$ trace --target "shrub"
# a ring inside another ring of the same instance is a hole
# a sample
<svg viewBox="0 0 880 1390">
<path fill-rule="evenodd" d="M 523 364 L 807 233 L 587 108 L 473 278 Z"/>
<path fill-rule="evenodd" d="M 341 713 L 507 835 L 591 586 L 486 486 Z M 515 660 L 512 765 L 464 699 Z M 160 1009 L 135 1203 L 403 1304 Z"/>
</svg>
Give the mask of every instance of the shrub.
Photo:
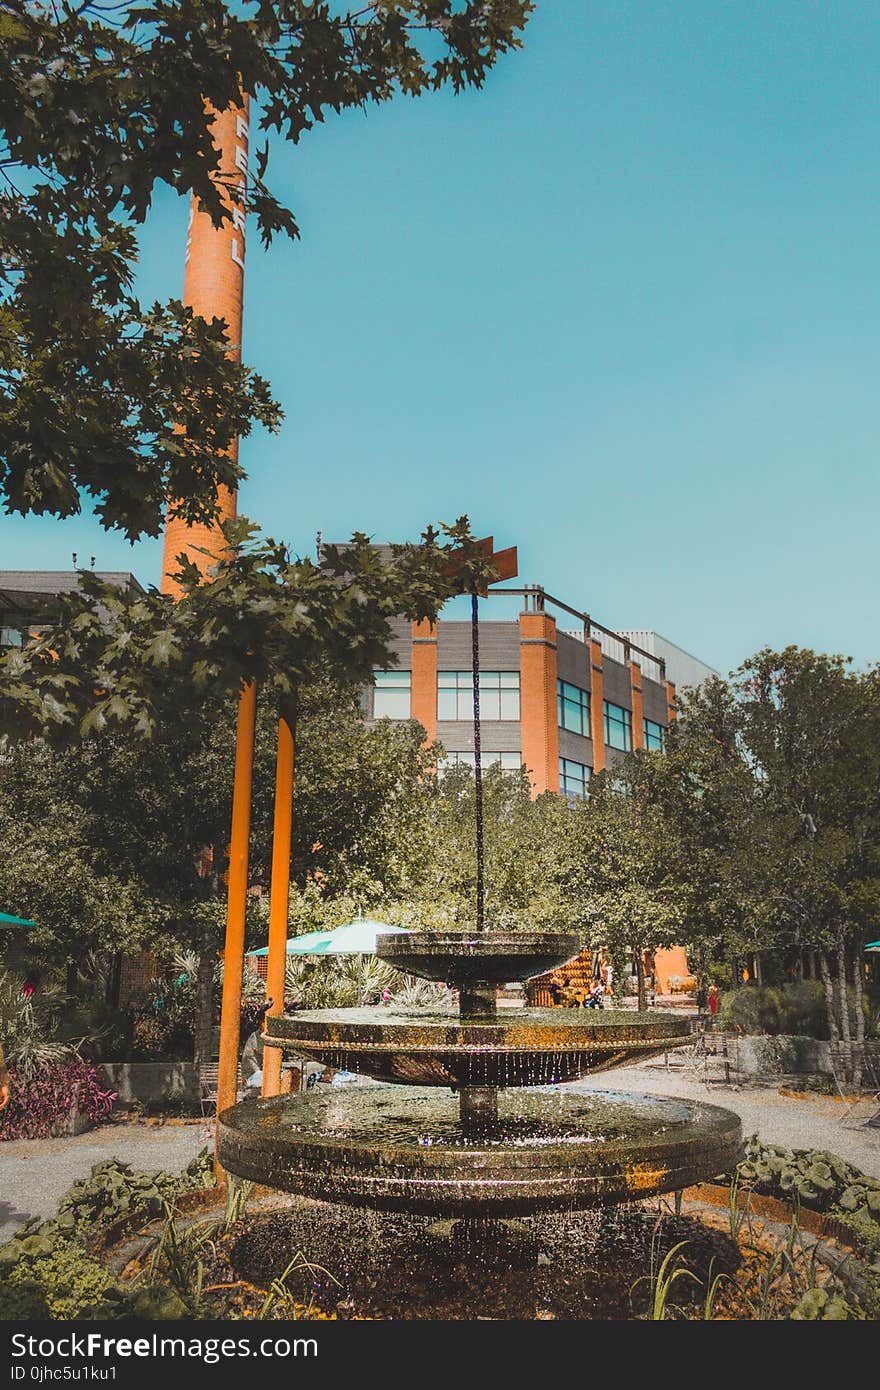
<svg viewBox="0 0 880 1390">
<path fill-rule="evenodd" d="M 727 1031 L 738 1029 L 750 1034 L 791 1035 L 805 1035 L 819 1039 L 828 1039 L 828 1031 L 824 990 L 821 981 L 804 980 L 800 983 L 777 986 L 749 986 L 728 992 L 722 996 L 719 1012 L 720 1026 Z M 854 1028 L 855 1010 L 853 993 L 849 990 L 850 1021 Z"/>
<path fill-rule="evenodd" d="M 0 969 L 0 1035 L 3 1039 L 7 1067 L 28 1080 L 40 1070 L 78 1055 L 77 1044 L 56 1038 L 57 1021 L 64 1002 L 57 988 L 43 988 L 38 994 L 29 989 L 23 976 Z"/>
<path fill-rule="evenodd" d="M 14 1263 L 9 1261 L 0 1274 L 0 1317 L 5 1320 L 41 1316 L 62 1320 L 80 1318 L 100 1319 L 117 1316 L 128 1311 L 129 1296 L 100 1264 L 88 1257 L 76 1242 L 58 1238 L 48 1252 L 21 1256 Z"/>
<path fill-rule="evenodd" d="M 88 1251 L 90 1236 L 128 1212 L 157 1213 L 182 1192 L 215 1184 L 211 1155 L 204 1149 L 178 1176 L 163 1172 L 137 1172 L 115 1160 L 95 1165 L 89 1178 L 74 1183 L 62 1199 L 55 1220 L 30 1219 L 0 1251 L 0 1320 L 139 1317 L 152 1319 L 185 1317 L 187 1310 L 174 1290 L 163 1286 L 154 1288 L 122 1287 Z"/>
<path fill-rule="evenodd" d="M 96 1068 L 91 1062 L 77 1059 L 43 1067 L 28 1078 L 13 1072 L 11 1076 L 11 1096 L 7 1108 L 0 1113 L 0 1140 L 27 1138 L 46 1138 L 66 1131 L 73 1109 L 96 1125 L 109 1120 L 116 1094 L 102 1085 Z"/>
<path fill-rule="evenodd" d="M 195 982 L 192 977 L 182 974 L 172 980 L 158 979 L 152 981 L 133 1009 L 131 1054 L 132 1060 L 185 1060 L 191 1058 L 196 1008 Z"/>
<path fill-rule="evenodd" d="M 108 1224 L 129 1213 L 138 1212 L 157 1214 L 161 1212 L 166 1202 L 170 1203 L 181 1193 L 214 1185 L 216 1181 L 211 1156 L 204 1148 L 179 1176 L 160 1171 L 136 1171 L 116 1160 L 108 1160 L 94 1166 L 89 1178 L 76 1181 L 60 1201 L 58 1219 L 59 1224 L 80 1227 Z"/>
<path fill-rule="evenodd" d="M 871 1178 L 838 1156 L 827 1151 L 789 1150 L 780 1146 L 764 1145 L 753 1135 L 746 1143 L 746 1158 L 737 1166 L 737 1174 L 741 1182 L 756 1189 L 812 1208 L 855 1219 L 867 1227 L 875 1222 L 880 1229 L 880 1179 Z"/>
</svg>

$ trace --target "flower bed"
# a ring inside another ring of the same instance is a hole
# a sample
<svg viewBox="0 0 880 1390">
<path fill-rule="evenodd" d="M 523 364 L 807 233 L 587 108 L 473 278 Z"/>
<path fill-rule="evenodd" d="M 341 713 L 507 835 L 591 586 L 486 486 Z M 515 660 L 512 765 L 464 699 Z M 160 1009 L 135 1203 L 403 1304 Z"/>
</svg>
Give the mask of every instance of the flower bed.
<svg viewBox="0 0 880 1390">
<path fill-rule="evenodd" d="M 0 1114 L 0 1140 L 45 1138 L 74 1133 L 107 1121 L 111 1114 L 115 1093 L 102 1084 L 97 1068 L 90 1062 L 77 1059 L 42 1067 L 30 1079 L 11 1074 L 11 1092 L 9 1104 Z"/>
</svg>

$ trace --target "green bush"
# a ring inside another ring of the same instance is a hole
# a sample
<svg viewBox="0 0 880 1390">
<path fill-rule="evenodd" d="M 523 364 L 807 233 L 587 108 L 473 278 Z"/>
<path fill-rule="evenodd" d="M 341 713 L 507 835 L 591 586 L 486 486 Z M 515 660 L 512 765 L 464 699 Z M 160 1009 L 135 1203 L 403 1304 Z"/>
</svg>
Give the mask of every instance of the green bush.
<svg viewBox="0 0 880 1390">
<path fill-rule="evenodd" d="M 141 1211 L 155 1216 L 162 1211 L 165 1204 L 183 1192 L 213 1186 L 216 1181 L 211 1157 L 207 1149 L 203 1149 L 181 1174 L 176 1176 L 160 1171 L 136 1171 L 116 1160 L 108 1160 L 94 1166 L 89 1178 L 76 1181 L 60 1201 L 58 1222 L 69 1227 L 107 1225 L 127 1214 Z"/>
<path fill-rule="evenodd" d="M 840 1294 L 815 1286 L 805 1292 L 789 1316 L 794 1320 L 843 1320 L 864 1319 L 864 1313 L 855 1305 L 847 1300 Z"/>
<path fill-rule="evenodd" d="M 806 980 L 794 984 L 757 986 L 751 985 L 722 994 L 719 1012 L 720 1027 L 726 1031 L 741 1030 L 749 1034 L 802 1035 L 828 1040 L 828 1030 L 824 988 L 820 981 Z M 855 1029 L 855 1005 L 853 991 L 849 989 L 848 994 L 851 1028 Z M 871 1010 L 866 1000 L 864 1008 L 866 1023 L 870 1028 Z"/>
<path fill-rule="evenodd" d="M 775 1195 L 836 1216 L 850 1216 L 867 1224 L 876 1222 L 880 1231 L 880 1179 L 871 1178 L 833 1153 L 813 1150 L 789 1150 L 778 1146 L 764 1145 L 753 1135 L 746 1143 L 745 1158 L 735 1170 L 741 1182 L 761 1192 Z"/>
<path fill-rule="evenodd" d="M 47 1316 L 63 1320 L 82 1318 L 96 1319 L 117 1317 L 129 1311 L 129 1296 L 102 1266 L 87 1256 L 78 1242 L 62 1238 L 59 1233 L 48 1252 L 28 1254 L 20 1250 L 18 1260 L 0 1265 L 0 1318 L 7 1320 L 20 1317 Z"/>
<path fill-rule="evenodd" d="M 0 1320 L 48 1317 L 65 1319 L 133 1316 L 155 1318 L 181 1317 L 186 1313 L 179 1299 L 168 1288 L 132 1291 L 122 1288 L 103 1267 L 85 1252 L 91 1234 L 130 1212 L 158 1214 L 181 1193 L 215 1184 L 212 1159 L 206 1148 L 178 1176 L 161 1172 L 138 1172 L 114 1160 L 95 1165 L 89 1178 L 75 1182 L 61 1200 L 57 1217 L 50 1221 L 31 1220 L 0 1250 Z"/>
</svg>

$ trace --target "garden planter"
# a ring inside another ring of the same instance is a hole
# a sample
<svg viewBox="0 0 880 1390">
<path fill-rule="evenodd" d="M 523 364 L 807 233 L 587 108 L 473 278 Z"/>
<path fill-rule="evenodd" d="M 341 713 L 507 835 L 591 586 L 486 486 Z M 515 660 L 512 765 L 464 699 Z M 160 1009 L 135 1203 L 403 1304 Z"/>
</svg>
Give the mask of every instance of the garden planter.
<svg viewBox="0 0 880 1390">
<path fill-rule="evenodd" d="M 130 1106 L 138 1103 L 147 1104 L 162 1101 L 183 1101 L 198 1102 L 200 1095 L 197 1073 L 193 1062 L 145 1062 L 103 1063 L 100 1069 L 107 1083 L 117 1095 L 117 1106 Z"/>
</svg>

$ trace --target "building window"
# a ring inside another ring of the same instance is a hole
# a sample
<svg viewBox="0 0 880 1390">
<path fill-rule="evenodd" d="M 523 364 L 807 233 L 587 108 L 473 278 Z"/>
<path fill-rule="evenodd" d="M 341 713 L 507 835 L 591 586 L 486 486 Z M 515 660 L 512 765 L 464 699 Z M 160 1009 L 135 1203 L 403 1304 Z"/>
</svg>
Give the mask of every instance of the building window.
<svg viewBox="0 0 880 1390">
<path fill-rule="evenodd" d="M 515 721 L 520 719 L 520 680 L 518 671 L 480 671 L 480 719 L 495 721 L 503 720 Z M 438 676 L 438 719 L 444 721 L 456 721 L 473 720 L 473 680 L 471 671 L 439 671 Z"/>
<path fill-rule="evenodd" d="M 405 720 L 411 717 L 411 671 L 392 670 L 374 672 L 373 718 L 377 719 L 385 717 L 396 720 Z"/>
<path fill-rule="evenodd" d="M 558 723 L 560 727 L 586 737 L 590 737 L 590 695 L 588 691 L 559 679 L 557 685 Z"/>
<path fill-rule="evenodd" d="M 604 735 L 606 745 L 627 752 L 632 750 L 632 716 L 631 711 L 604 700 Z"/>
<path fill-rule="evenodd" d="M 481 751 L 481 768 L 485 770 L 494 766 L 500 766 L 503 771 L 519 771 L 522 765 L 521 753 L 517 751 L 489 752 Z M 454 751 L 447 753 L 441 761 L 440 770 L 451 765 L 464 765 L 475 768 L 475 753 L 466 751 Z"/>
<path fill-rule="evenodd" d="M 560 792 L 570 797 L 585 798 L 588 794 L 588 787 L 591 771 L 590 767 L 566 758 L 560 757 L 559 762 Z"/>
<path fill-rule="evenodd" d="M 662 725 L 654 721 L 645 718 L 643 722 L 644 726 L 644 746 L 646 750 L 655 751 L 663 749 L 663 743 L 664 729 Z"/>
</svg>

